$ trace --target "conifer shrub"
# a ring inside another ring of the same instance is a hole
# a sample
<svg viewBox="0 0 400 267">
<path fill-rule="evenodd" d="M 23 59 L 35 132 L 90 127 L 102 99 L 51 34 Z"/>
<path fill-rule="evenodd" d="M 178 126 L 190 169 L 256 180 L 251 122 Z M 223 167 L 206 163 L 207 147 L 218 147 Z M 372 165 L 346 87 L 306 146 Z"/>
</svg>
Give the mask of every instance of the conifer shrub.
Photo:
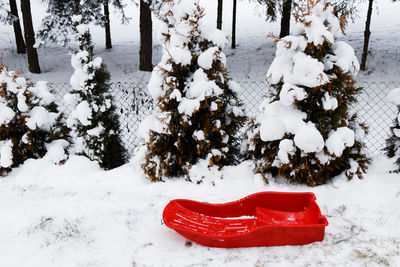
<svg viewBox="0 0 400 267">
<path fill-rule="evenodd" d="M 363 89 L 356 86 L 354 77 L 359 70 L 359 64 L 351 46 L 336 39 L 342 35 L 345 18 L 336 18 L 333 6 L 329 2 L 309 0 L 307 4 L 299 7 L 294 15 L 296 23 L 293 35 L 278 39 L 276 55 L 267 73 L 267 78 L 273 89 L 271 96 L 262 102 L 259 113 L 250 122 L 243 146 L 243 153 L 256 162 L 256 171 L 265 178 L 265 174 L 279 175 L 294 183 L 299 183 L 313 186 L 323 184 L 343 172 L 350 179 L 355 176 L 362 178 L 370 163 L 370 158 L 366 157 L 364 140 L 367 130 L 366 125 L 358 122 L 356 114 L 350 114 L 349 106 L 357 102 L 356 96 Z"/>
<path fill-rule="evenodd" d="M 119 119 L 110 89 L 110 75 L 105 65 L 100 57 L 94 58 L 93 45 L 88 27 L 83 23 L 82 16 L 77 15 L 72 18 L 75 24 L 74 28 L 77 35 L 79 47 L 76 51 L 73 51 L 71 62 L 75 71 L 71 79 L 72 90 L 63 98 L 74 108 L 67 118 L 67 126 L 72 129 L 72 135 L 75 141 L 75 154 L 84 155 L 90 159 L 98 162 L 101 167 L 108 170 L 120 166 L 126 162 L 126 150 L 122 143 L 120 135 L 120 126 Z"/>
<path fill-rule="evenodd" d="M 395 172 L 400 172 L 400 88 L 396 88 L 396 89 L 391 90 L 387 98 L 392 103 L 396 105 L 397 105 L 398 111 L 398 115 L 395 119 L 391 128 L 390 129 L 391 134 L 386 140 L 386 146 L 384 150 L 385 150 L 386 154 L 389 158 L 393 158 L 396 159 L 397 169 Z"/>
<path fill-rule="evenodd" d="M 53 153 L 51 160 L 58 164 L 67 158 L 65 151 L 69 144 L 69 129 L 64 126 L 63 114 L 58 112 L 58 108 L 54 101 L 54 96 L 49 90 L 46 82 L 40 82 L 34 83 L 21 76 L 22 73 L 17 73 L 9 70 L 0 61 L 0 171 L 0 176 L 6 176 L 13 168 L 17 167 L 25 161 L 30 158 L 36 159 L 45 156 L 47 152 Z"/>
<path fill-rule="evenodd" d="M 163 48 L 163 56 L 161 62 L 155 67 L 148 86 L 150 94 L 157 102 L 160 112 L 145 123 L 148 127 L 144 130 L 147 150 L 145 157 L 145 162 L 142 166 L 146 175 L 153 181 L 161 180 L 165 177 L 182 176 L 187 176 L 189 168 L 197 163 L 199 159 L 209 160 L 209 166 L 222 166 L 235 163 L 240 153 L 238 148 L 239 140 L 238 131 L 246 119 L 240 102 L 237 96 L 239 85 L 230 79 L 226 69 L 226 58 L 222 51 L 226 41 L 226 37 L 220 30 L 205 28 L 201 21 L 204 13 L 197 0 L 169 0 L 161 7 L 159 17 L 164 23 L 160 36 Z"/>
</svg>

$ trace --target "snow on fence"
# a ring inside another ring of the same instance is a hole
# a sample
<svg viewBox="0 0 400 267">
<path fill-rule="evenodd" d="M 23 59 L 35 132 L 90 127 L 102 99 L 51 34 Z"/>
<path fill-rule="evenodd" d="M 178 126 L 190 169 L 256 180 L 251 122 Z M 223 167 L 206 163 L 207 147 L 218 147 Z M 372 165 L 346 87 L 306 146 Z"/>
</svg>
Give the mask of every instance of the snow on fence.
<svg viewBox="0 0 400 267">
<path fill-rule="evenodd" d="M 353 111 L 357 113 L 361 122 L 365 122 L 369 128 L 369 132 L 366 139 L 366 145 L 370 152 L 374 155 L 380 154 L 385 145 L 385 139 L 389 136 L 390 127 L 397 115 L 397 110 L 396 106 L 388 102 L 386 97 L 389 91 L 400 86 L 400 82 L 358 82 L 358 85 L 364 88 L 363 92 L 358 96 L 358 103 L 353 107 Z M 139 146 L 142 143 L 137 139 L 135 134 L 141 120 L 148 115 L 152 113 L 155 107 L 152 99 L 147 90 L 147 83 L 144 81 L 136 82 L 116 82 L 111 84 L 112 91 L 120 118 L 122 134 L 122 138 L 128 150 L 133 153 L 135 147 Z M 240 81 L 242 88 L 240 96 L 245 106 L 248 115 L 252 115 L 256 112 L 263 97 L 268 96 L 270 88 L 266 81 Z M 60 107 L 60 111 L 68 113 L 70 109 L 64 104 L 63 97 L 70 88 L 70 85 L 66 83 L 53 83 L 49 85 L 54 91 L 56 97 L 56 101 Z"/>
</svg>

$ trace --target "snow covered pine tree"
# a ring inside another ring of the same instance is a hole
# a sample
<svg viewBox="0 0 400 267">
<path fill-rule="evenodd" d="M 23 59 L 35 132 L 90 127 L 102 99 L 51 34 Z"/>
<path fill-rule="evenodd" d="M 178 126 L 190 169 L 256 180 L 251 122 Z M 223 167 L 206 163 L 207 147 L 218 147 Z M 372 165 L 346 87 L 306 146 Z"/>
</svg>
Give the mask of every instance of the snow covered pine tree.
<svg viewBox="0 0 400 267">
<path fill-rule="evenodd" d="M 67 157 L 64 150 L 69 146 L 68 137 L 69 129 L 64 126 L 62 113 L 58 113 L 57 106 L 54 102 L 54 97 L 49 91 L 46 82 L 38 82 L 35 84 L 27 80 L 15 72 L 9 71 L 0 61 L 0 167 L 0 176 L 6 176 L 13 168 L 17 167 L 29 158 L 40 158 L 46 155 L 51 160 L 55 163 L 59 163 L 65 160 Z"/>
<path fill-rule="evenodd" d="M 161 61 L 153 71 L 148 87 L 151 95 L 157 102 L 161 112 L 154 119 L 149 117 L 146 130 L 141 130 L 144 134 L 147 143 L 146 162 L 141 166 L 151 181 L 162 180 L 163 175 L 169 177 L 186 175 L 190 167 L 200 159 L 207 159 L 210 167 L 214 165 L 219 167 L 236 162 L 238 155 L 238 139 L 237 132 L 246 119 L 240 102 L 237 97 L 238 84 L 231 80 L 228 76 L 226 68 L 226 59 L 222 51 L 227 39 L 222 32 L 214 28 L 205 28 L 201 22 L 204 12 L 197 0 L 168 0 L 160 10 L 159 16 L 164 23 L 160 36 L 160 40 L 163 44 L 163 56 Z"/>
<path fill-rule="evenodd" d="M 396 158 L 396 163 L 398 167 L 399 168 L 395 171 L 400 173 L 400 88 L 396 88 L 396 89 L 391 90 L 387 97 L 388 101 L 398 106 L 398 115 L 396 119 L 395 119 L 392 127 L 391 128 L 391 136 L 386 140 L 386 144 L 385 151 L 387 156 L 391 158 Z"/>
<path fill-rule="evenodd" d="M 73 52 L 71 62 L 75 71 L 71 78 L 71 83 L 72 89 L 64 98 L 67 103 L 74 106 L 73 110 L 67 118 L 67 126 L 72 129 L 72 136 L 75 140 L 75 153 L 87 156 L 88 158 L 99 162 L 100 166 L 106 169 L 111 169 L 120 166 L 126 162 L 126 151 L 122 144 L 120 136 L 120 127 L 119 120 L 110 92 L 110 75 L 100 57 L 94 58 L 93 53 L 94 46 L 91 40 L 91 36 L 87 25 L 82 22 L 82 16 L 76 14 L 73 19 L 79 45 L 79 49 Z"/>
<path fill-rule="evenodd" d="M 355 174 L 361 179 L 371 161 L 364 153 L 364 139 L 367 129 L 365 125 L 358 123 L 356 115 L 350 115 L 348 108 L 350 104 L 356 103 L 356 95 L 363 89 L 355 87 L 354 77 L 359 70 L 359 64 L 351 46 L 342 41 L 335 40 L 342 35 L 345 18 L 337 18 L 334 14 L 334 8 L 329 2 L 309 0 L 307 4 L 300 7 L 295 15 L 296 23 L 293 35 L 278 39 L 276 55 L 267 73 L 267 79 L 275 90 L 270 99 L 265 99 L 260 106 L 260 112 L 250 123 L 242 148 L 249 158 L 253 158 L 256 163 L 256 171 L 265 177 L 265 173 L 278 174 L 295 183 L 303 183 L 313 186 L 325 183 L 333 177 L 344 172 L 350 180 Z"/>
</svg>

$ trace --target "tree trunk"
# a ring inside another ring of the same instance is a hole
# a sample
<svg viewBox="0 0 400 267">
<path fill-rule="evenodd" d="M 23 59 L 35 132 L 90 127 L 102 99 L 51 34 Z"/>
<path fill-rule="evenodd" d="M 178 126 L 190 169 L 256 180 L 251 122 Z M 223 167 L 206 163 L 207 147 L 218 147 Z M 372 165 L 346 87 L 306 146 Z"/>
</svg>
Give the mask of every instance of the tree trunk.
<svg viewBox="0 0 400 267">
<path fill-rule="evenodd" d="M 222 29 L 222 21 L 223 5 L 223 0 L 218 0 L 217 15 L 217 29 Z"/>
<path fill-rule="evenodd" d="M 24 41 L 21 27 L 19 17 L 17 5 L 16 0 L 9 0 L 11 14 L 15 17 L 17 18 L 17 20 L 13 22 L 13 25 L 15 37 L 17 52 L 19 54 L 25 54 L 26 52 L 25 41 Z"/>
<path fill-rule="evenodd" d="M 111 33 L 110 24 L 109 7 L 109 5 L 108 0 L 105 0 L 104 3 L 104 11 L 105 19 L 106 19 L 104 27 L 105 27 L 105 35 L 106 49 L 111 49 L 112 47 Z"/>
<path fill-rule="evenodd" d="M 283 4 L 282 10 L 281 25 L 280 33 L 279 37 L 282 38 L 290 34 L 290 24 L 292 5 L 292 0 L 285 0 Z"/>
<path fill-rule="evenodd" d="M 26 50 L 28 59 L 29 71 L 32 73 L 37 73 L 37 74 L 41 73 L 37 51 L 35 47 L 34 48 L 35 42 L 35 35 L 32 20 L 31 9 L 30 4 L 30 0 L 21 0 L 21 9 L 23 20 L 24 29 L 24 33 L 26 44 Z"/>
<path fill-rule="evenodd" d="M 144 71 L 152 71 L 153 68 L 152 63 L 152 24 L 151 11 L 150 7 L 148 3 L 144 2 L 144 0 L 140 0 L 140 49 L 139 53 L 140 55 L 139 66 L 139 70 Z"/>
<path fill-rule="evenodd" d="M 232 42 L 231 46 L 233 50 L 234 49 L 236 48 L 236 23 L 237 7 L 237 0 L 233 0 L 233 9 L 232 26 Z"/>
<path fill-rule="evenodd" d="M 373 5 L 373 0 L 369 0 L 369 5 L 368 9 L 367 16 L 366 24 L 364 34 L 364 42 L 362 58 L 361 62 L 360 69 L 364 71 L 366 70 L 366 64 L 368 52 L 368 47 L 371 31 L 370 33 L 370 28 Z"/>
</svg>

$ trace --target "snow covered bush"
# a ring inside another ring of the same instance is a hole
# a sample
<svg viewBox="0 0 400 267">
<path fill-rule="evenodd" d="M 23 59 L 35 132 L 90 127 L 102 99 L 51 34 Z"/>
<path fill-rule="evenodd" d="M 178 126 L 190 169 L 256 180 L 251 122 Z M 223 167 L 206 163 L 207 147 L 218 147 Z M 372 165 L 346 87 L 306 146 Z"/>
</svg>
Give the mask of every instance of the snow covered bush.
<svg viewBox="0 0 400 267">
<path fill-rule="evenodd" d="M 186 175 L 190 167 L 201 159 L 207 159 L 209 166 L 221 166 L 235 163 L 238 155 L 238 130 L 243 124 L 246 118 L 237 95 L 240 86 L 229 78 L 226 68 L 226 59 L 222 51 L 226 42 L 226 37 L 220 30 L 207 28 L 201 23 L 204 12 L 197 0 L 172 0 L 166 2 L 160 10 L 159 17 L 164 22 L 160 35 L 160 40 L 163 46 L 163 56 L 160 63 L 155 67 L 148 86 L 150 94 L 157 102 L 160 113 L 147 120 L 140 129 L 147 144 L 146 162 L 142 166 L 148 177 L 153 181 L 162 180 L 162 176 L 172 177 Z"/>
<path fill-rule="evenodd" d="M 121 141 L 119 120 L 110 90 L 110 75 L 105 65 L 100 57 L 94 58 L 93 51 L 94 46 L 91 40 L 91 36 L 87 25 L 82 23 L 82 16 L 74 16 L 75 28 L 79 45 L 79 49 L 72 53 L 71 64 L 75 71 L 71 78 L 71 83 L 72 89 L 64 98 L 73 108 L 67 119 L 67 126 L 72 129 L 72 135 L 75 141 L 75 153 L 86 156 L 92 160 L 98 161 L 101 167 L 107 169 L 111 169 L 120 166 L 126 162 L 126 151 Z"/>
<path fill-rule="evenodd" d="M 400 88 L 396 88 L 396 89 L 391 90 L 387 97 L 388 101 L 396 105 L 397 105 L 398 109 L 399 112 L 397 117 L 394 121 L 393 125 L 391 128 L 391 136 L 386 140 L 386 144 L 385 151 L 387 156 L 391 158 L 396 158 L 396 162 L 398 167 L 398 171 L 397 169 L 396 172 L 400 172 Z"/>
<path fill-rule="evenodd" d="M 355 86 L 354 77 L 359 70 L 359 64 L 351 46 L 337 39 L 342 34 L 345 19 L 335 17 L 333 6 L 326 1 L 310 1 L 305 5 L 300 7 L 295 15 L 296 23 L 294 34 L 277 40 L 276 56 L 267 73 L 267 79 L 274 89 L 271 97 L 262 102 L 259 113 L 251 121 L 242 148 L 249 158 L 253 158 L 256 163 L 256 171 L 264 176 L 268 172 L 274 176 L 278 174 L 295 183 L 302 183 L 314 186 L 325 183 L 333 177 L 345 171 L 346 176 L 350 179 L 355 175 L 361 179 L 371 161 L 364 153 L 364 139 L 367 129 L 365 125 L 357 122 L 357 116 L 349 114 L 349 106 L 357 101 L 356 96 L 362 89 Z"/>
<path fill-rule="evenodd" d="M 59 163 L 67 158 L 65 150 L 68 146 L 68 128 L 63 125 L 63 115 L 58 112 L 57 106 L 54 102 L 54 96 L 48 89 L 46 82 L 37 82 L 36 84 L 24 78 L 18 73 L 9 70 L 0 62 L 0 175 L 5 176 L 14 168 L 20 165 L 26 160 L 30 158 L 40 158 L 48 154 L 49 159 L 57 163 Z"/>
</svg>

